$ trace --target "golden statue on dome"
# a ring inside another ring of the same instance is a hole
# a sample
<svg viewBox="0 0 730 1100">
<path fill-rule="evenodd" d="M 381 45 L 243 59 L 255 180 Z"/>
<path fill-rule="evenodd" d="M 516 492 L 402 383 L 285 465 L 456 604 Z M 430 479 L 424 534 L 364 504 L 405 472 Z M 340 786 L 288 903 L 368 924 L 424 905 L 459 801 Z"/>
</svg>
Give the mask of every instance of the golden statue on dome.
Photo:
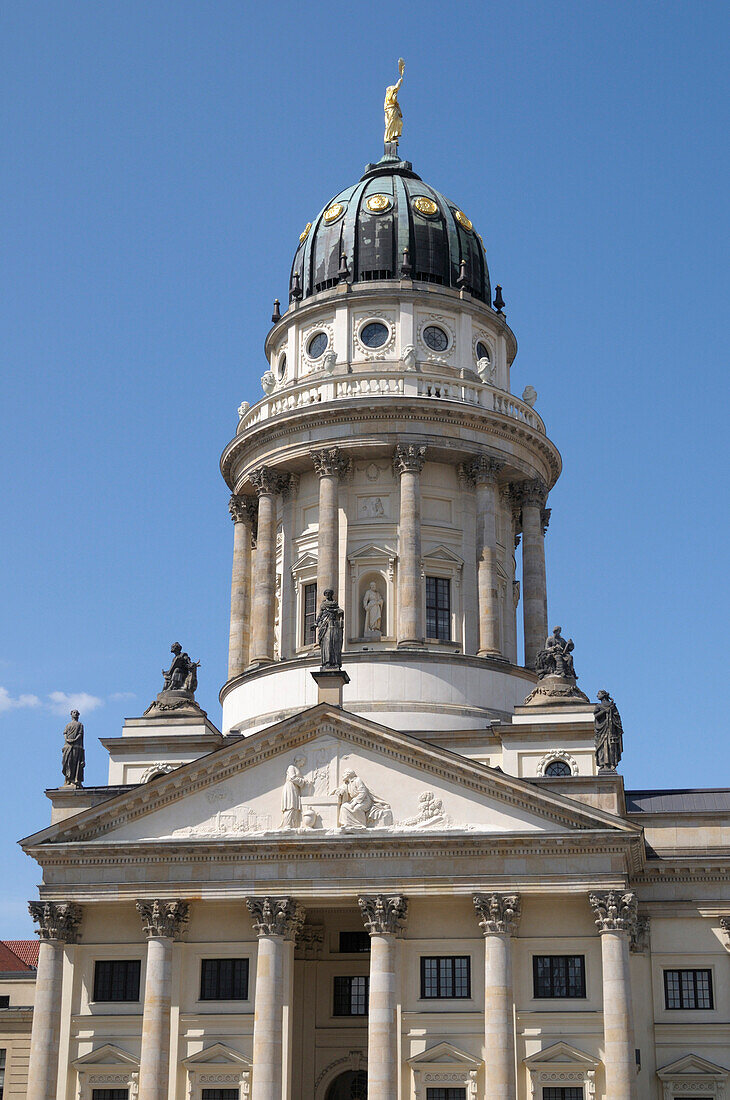
<svg viewBox="0 0 730 1100">
<path fill-rule="evenodd" d="M 397 144 L 402 132 L 403 121 L 402 114 L 398 100 L 398 93 L 402 85 L 405 66 L 404 60 L 400 58 L 398 64 L 400 77 L 396 83 L 386 89 L 384 105 L 385 123 L 384 141 L 386 145 L 393 143 Z"/>
</svg>

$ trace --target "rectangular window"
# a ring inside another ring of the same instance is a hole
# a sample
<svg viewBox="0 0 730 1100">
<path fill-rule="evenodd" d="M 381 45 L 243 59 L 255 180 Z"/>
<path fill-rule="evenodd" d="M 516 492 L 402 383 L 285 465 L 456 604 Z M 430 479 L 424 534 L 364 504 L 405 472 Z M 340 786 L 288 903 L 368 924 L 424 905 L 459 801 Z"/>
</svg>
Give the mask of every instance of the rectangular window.
<svg viewBox="0 0 730 1100">
<path fill-rule="evenodd" d="M 427 1100 L 466 1100 L 466 1088 L 458 1087 L 449 1087 L 445 1088 L 437 1087 L 435 1088 L 427 1088 L 426 1093 Z"/>
<path fill-rule="evenodd" d="M 542 1100 L 583 1100 L 584 1096 L 584 1092 L 582 1087 L 544 1087 L 542 1091 Z"/>
<path fill-rule="evenodd" d="M 98 960 L 95 965 L 93 1000 L 97 1002 L 134 1002 L 139 1001 L 141 964 L 139 960 Z"/>
<path fill-rule="evenodd" d="M 426 577 L 426 636 L 431 639 L 451 641 L 451 636 L 450 580 L 444 578 L 432 577 Z"/>
<path fill-rule="evenodd" d="M 470 958 L 465 956 L 421 957 L 421 997 L 425 999 L 442 998 L 467 998 L 471 997 L 470 984 Z"/>
<path fill-rule="evenodd" d="M 304 586 L 303 645 L 310 645 L 316 643 L 316 634 L 315 623 L 317 615 L 316 601 L 317 589 L 316 583 L 311 583 Z"/>
<path fill-rule="evenodd" d="M 222 959 L 202 959 L 201 964 L 201 977 L 200 1000 L 246 1000 L 248 996 L 249 962 L 248 958 L 224 958 Z"/>
<path fill-rule="evenodd" d="M 0 998 L 0 1009 L 5 1008 L 10 1008 L 10 995 L 2 995 Z"/>
<path fill-rule="evenodd" d="M 5 1076 L 6 1056 L 6 1049 L 0 1049 L 0 1100 L 2 1100 L 4 1093 Z"/>
<path fill-rule="evenodd" d="M 341 931 L 339 934 L 339 953 L 367 953 L 371 951 L 370 936 L 366 931 Z"/>
<path fill-rule="evenodd" d="M 129 1092 L 127 1088 L 94 1088 L 92 1091 L 92 1100 L 128 1100 Z"/>
<path fill-rule="evenodd" d="M 678 969 L 664 971 L 665 999 L 665 1008 L 670 1009 L 710 1009 L 714 1008 L 713 1001 L 711 971 L 707 969 Z"/>
<path fill-rule="evenodd" d="M 336 976 L 334 980 L 333 1016 L 363 1016 L 368 1015 L 369 980 L 367 976 L 348 977 Z"/>
<path fill-rule="evenodd" d="M 534 998 L 586 998 L 585 967 L 585 956 L 556 955 L 554 956 L 533 956 Z"/>
<path fill-rule="evenodd" d="M 202 1091 L 202 1100 L 239 1100 L 240 1093 L 238 1088 L 204 1088 Z"/>
</svg>

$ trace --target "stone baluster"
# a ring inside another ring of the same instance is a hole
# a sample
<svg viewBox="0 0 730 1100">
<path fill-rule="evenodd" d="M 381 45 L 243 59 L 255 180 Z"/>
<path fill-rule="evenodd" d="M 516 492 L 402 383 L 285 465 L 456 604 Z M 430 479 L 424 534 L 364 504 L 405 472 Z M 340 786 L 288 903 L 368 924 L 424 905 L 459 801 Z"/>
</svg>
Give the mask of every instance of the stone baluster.
<svg viewBox="0 0 730 1100">
<path fill-rule="evenodd" d="M 285 995 L 293 962 L 294 941 L 304 922 L 305 910 L 290 897 L 253 897 L 245 899 L 258 940 L 254 1011 L 252 1100 L 282 1100 L 284 1082 L 289 1079 L 289 1069 L 284 1064 L 285 1050 L 289 1056 L 292 1048 L 290 1039 L 285 1042 L 284 1029 Z M 290 1026 L 292 1016 L 290 1012 L 287 1018 Z"/>
<path fill-rule="evenodd" d="M 276 495 L 280 489 L 282 476 L 278 470 L 262 466 L 249 475 L 258 496 L 258 522 L 252 608 L 252 620 L 250 664 L 261 664 L 273 662 L 274 657 L 274 629 L 276 576 Z"/>
<path fill-rule="evenodd" d="M 349 468 L 349 461 L 338 446 L 310 452 L 312 461 L 319 480 L 317 602 L 318 607 L 323 598 L 325 589 L 332 588 L 337 599 L 339 590 L 339 481 Z"/>
<path fill-rule="evenodd" d="M 62 987 L 64 946 L 76 942 L 82 914 L 81 908 L 70 902 L 29 902 L 29 910 L 32 918 L 37 923 L 40 942 L 35 991 L 35 1005 L 33 1015 L 27 1093 L 27 1100 L 53 1100 L 57 1091 L 62 1001 Z"/>
<path fill-rule="evenodd" d="M 424 643 L 423 598 L 421 571 L 421 507 L 420 476 L 425 460 L 426 446 L 417 444 L 397 444 L 394 456 L 394 468 L 400 479 L 400 509 L 398 543 L 399 550 L 398 569 L 398 646 L 406 648 L 422 647 Z"/>
<path fill-rule="evenodd" d="M 605 1094 L 612 1100 L 635 1100 L 637 1092 L 633 1015 L 629 968 L 631 936 L 636 934 L 637 920 L 637 898 L 635 894 L 610 891 L 605 893 L 591 893 L 589 899 L 601 940 L 603 985 Z"/>
<path fill-rule="evenodd" d="M 548 631 L 543 515 L 547 491 L 542 481 L 525 482 L 518 488 L 522 507 L 523 584 L 522 589 L 524 624 L 525 666 L 533 669 L 537 654 L 544 646 Z"/>
<path fill-rule="evenodd" d="M 147 940 L 147 954 L 140 1062 L 139 1089 L 139 1100 L 168 1100 L 170 1058 L 170 1031 L 172 980 L 172 962 L 173 942 L 184 934 L 189 916 L 189 903 L 179 900 L 138 900 L 136 904 Z"/>
<path fill-rule="evenodd" d="M 494 894 L 488 895 L 475 895 L 473 899 L 479 923 L 485 942 L 485 998 L 484 1017 L 485 1039 L 485 1100 L 516 1100 L 515 1047 L 512 968 L 512 938 L 516 933 L 521 914 L 520 896 L 516 894 Z"/>
<path fill-rule="evenodd" d="M 257 506 L 255 498 L 243 497 L 233 494 L 229 502 L 229 509 L 234 525 L 234 545 L 231 590 L 231 602 L 228 673 L 229 680 L 243 673 L 248 663 L 252 532 Z"/>
<path fill-rule="evenodd" d="M 365 926 L 370 936 L 370 966 L 368 1032 L 368 1100 L 394 1100 L 398 1095 L 399 1070 L 397 1013 L 398 997 L 397 938 L 401 933 L 407 917 L 408 900 L 399 895 L 359 896 L 358 901 Z"/>
<path fill-rule="evenodd" d="M 497 539 L 496 516 L 498 504 L 498 474 L 503 467 L 502 463 L 488 456 L 480 456 L 474 463 L 473 467 L 476 481 L 478 525 L 477 546 L 478 566 L 479 636 L 479 656 L 500 656 L 500 615 L 497 572 Z"/>
</svg>

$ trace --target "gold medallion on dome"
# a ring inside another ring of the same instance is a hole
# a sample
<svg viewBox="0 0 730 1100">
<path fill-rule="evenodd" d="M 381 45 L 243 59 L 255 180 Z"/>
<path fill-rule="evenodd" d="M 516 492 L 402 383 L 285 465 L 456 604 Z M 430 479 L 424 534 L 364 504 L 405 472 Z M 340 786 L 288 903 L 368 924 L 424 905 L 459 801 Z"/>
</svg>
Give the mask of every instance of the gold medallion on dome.
<svg viewBox="0 0 730 1100">
<path fill-rule="evenodd" d="M 438 212 L 438 208 L 435 202 L 431 199 L 425 196 L 417 196 L 413 201 L 413 208 L 419 213 L 426 216 L 433 216 Z"/>
<path fill-rule="evenodd" d="M 460 210 L 457 209 L 454 211 L 456 219 L 462 227 L 469 231 L 473 231 L 473 225 L 469 218 Z"/>
<path fill-rule="evenodd" d="M 336 202 L 325 211 L 323 215 L 323 220 L 326 225 L 330 225 L 340 218 L 344 212 L 344 208 L 343 204 Z"/>
<path fill-rule="evenodd" d="M 308 236 L 311 229 L 311 222 L 308 222 L 304 230 L 299 237 L 300 246 L 305 241 Z"/>
<path fill-rule="evenodd" d="M 365 204 L 367 209 L 372 213 L 382 213 L 389 209 L 392 204 L 391 199 L 386 194 L 375 194 L 368 197 Z"/>
</svg>

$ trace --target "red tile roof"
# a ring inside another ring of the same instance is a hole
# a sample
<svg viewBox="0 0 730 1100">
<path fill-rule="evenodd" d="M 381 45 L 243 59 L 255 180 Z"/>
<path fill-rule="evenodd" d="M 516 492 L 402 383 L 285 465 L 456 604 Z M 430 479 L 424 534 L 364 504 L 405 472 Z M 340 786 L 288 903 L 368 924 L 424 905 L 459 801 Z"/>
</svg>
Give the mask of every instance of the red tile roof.
<svg viewBox="0 0 730 1100">
<path fill-rule="evenodd" d="M 39 951 L 39 940 L 4 941 L 0 940 L 0 971 L 20 971 L 37 968 Z"/>
</svg>

